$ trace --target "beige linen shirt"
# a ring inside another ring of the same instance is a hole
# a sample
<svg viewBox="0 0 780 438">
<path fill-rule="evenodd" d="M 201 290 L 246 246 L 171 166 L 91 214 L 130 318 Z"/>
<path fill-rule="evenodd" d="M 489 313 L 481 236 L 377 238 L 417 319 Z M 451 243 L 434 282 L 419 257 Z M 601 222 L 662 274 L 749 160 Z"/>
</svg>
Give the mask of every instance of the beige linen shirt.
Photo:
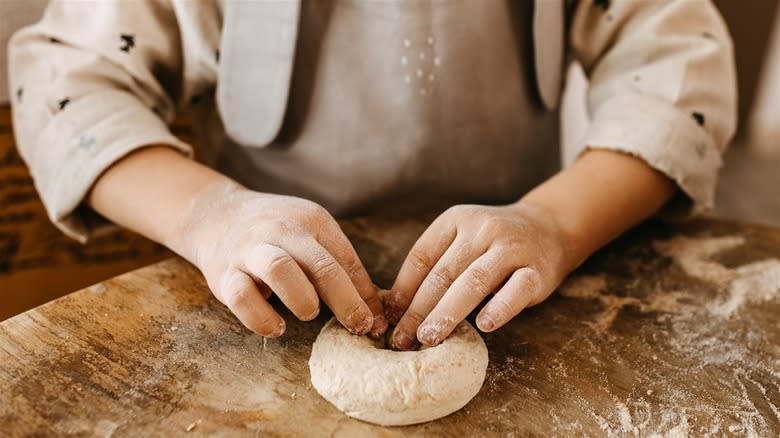
<svg viewBox="0 0 780 438">
<path fill-rule="evenodd" d="M 244 147 L 226 138 L 212 97 L 218 83 L 224 0 L 103 0 L 98 2 L 53 0 L 39 23 L 17 33 L 9 46 L 10 81 L 17 141 L 53 222 L 70 235 L 84 241 L 99 223 L 82 202 L 101 172 L 132 150 L 151 144 L 166 144 L 215 166 L 253 188 L 307 196 L 340 215 L 373 210 L 370 205 L 389 202 L 397 207 L 417 196 L 449 202 L 501 202 L 518 196 L 553 172 L 550 157 L 557 157 L 555 113 L 545 113 L 539 96 L 527 90 L 533 79 L 529 2 L 487 1 L 383 1 L 338 0 L 304 3 L 290 99 L 280 137 L 264 147 Z M 581 147 L 607 148 L 635 155 L 673 179 L 698 208 L 711 207 L 720 156 L 736 127 L 736 89 L 731 42 L 723 21 L 708 0 L 584 0 L 567 6 L 569 49 L 591 78 L 588 99 L 591 124 Z M 195 103 L 200 141 L 194 147 L 177 140 L 166 127 L 178 109 Z M 414 42 L 430 43 L 432 52 L 420 52 L 432 65 L 421 73 L 403 64 L 408 24 L 421 22 Z M 347 61 L 358 63 L 362 60 L 391 59 L 393 66 L 357 69 L 359 73 L 375 71 L 379 88 L 368 93 L 366 76 L 334 73 Z M 327 114 L 342 111 L 360 116 L 361 107 L 353 103 L 370 94 L 374 97 L 362 120 L 345 121 Z M 479 20 L 485 18 L 483 48 L 457 26 L 480 35 Z M 450 77 L 432 68 L 440 50 L 440 64 L 453 59 Z M 372 131 L 380 141 L 357 145 L 343 139 L 364 139 Z M 429 78 L 432 84 L 405 89 L 403 84 Z M 501 20 L 501 12 L 514 10 L 519 20 Z M 337 30 L 321 28 L 324 21 L 340 23 Z M 394 70 L 398 86 L 381 74 Z M 378 44 L 351 44 L 358 37 Z M 326 14 L 317 12 L 323 3 L 330 4 Z M 457 89 L 469 77 L 467 92 Z M 419 117 L 405 119 L 404 108 Z M 396 34 L 393 23 L 407 26 Z M 379 44 L 384 38 L 401 44 Z"/>
</svg>

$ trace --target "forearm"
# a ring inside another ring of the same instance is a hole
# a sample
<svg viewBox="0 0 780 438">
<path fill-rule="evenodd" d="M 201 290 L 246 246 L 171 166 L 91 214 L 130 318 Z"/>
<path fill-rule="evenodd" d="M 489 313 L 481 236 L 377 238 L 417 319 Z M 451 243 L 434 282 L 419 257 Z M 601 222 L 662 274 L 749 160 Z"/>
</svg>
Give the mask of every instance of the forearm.
<svg viewBox="0 0 780 438">
<path fill-rule="evenodd" d="M 320 299 L 327 304 L 341 323 L 353 333 L 381 336 L 387 327 L 376 289 L 349 242 L 334 219 L 323 208 L 303 199 L 251 192 L 225 176 L 164 147 L 151 146 L 132 153 L 110 167 L 97 181 L 88 197 L 88 202 L 95 210 L 109 219 L 164 244 L 192 262 L 203 274 L 214 295 L 232 311 L 246 327 L 264 336 L 280 336 L 285 330 L 285 321 L 265 299 L 272 292 L 301 320 L 311 320 L 319 313 Z"/>
<path fill-rule="evenodd" d="M 96 211 L 113 222 L 181 252 L 183 248 L 176 248 L 178 242 L 172 242 L 173 237 L 179 235 L 183 220 L 194 209 L 193 202 L 198 198 L 197 194 L 210 187 L 222 186 L 226 188 L 236 184 L 228 178 L 164 146 L 152 146 L 135 151 L 116 163 L 100 176 L 88 195 L 87 202 Z"/>
<path fill-rule="evenodd" d="M 566 235 L 566 272 L 570 272 L 595 251 L 616 237 L 654 213 L 670 199 L 676 190 L 675 183 L 640 159 L 621 153 L 604 150 L 590 150 L 571 166 L 565 169 L 531 191 L 518 202 L 545 209 Z"/>
</svg>

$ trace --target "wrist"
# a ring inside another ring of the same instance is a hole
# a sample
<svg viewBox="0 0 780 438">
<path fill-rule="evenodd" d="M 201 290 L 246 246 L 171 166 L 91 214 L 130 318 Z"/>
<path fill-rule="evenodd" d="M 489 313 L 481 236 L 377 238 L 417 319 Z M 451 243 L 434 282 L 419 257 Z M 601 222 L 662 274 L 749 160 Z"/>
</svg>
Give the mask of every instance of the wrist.
<svg viewBox="0 0 780 438">
<path fill-rule="evenodd" d="M 177 207 L 177 212 L 172 216 L 174 219 L 163 235 L 161 243 L 200 268 L 202 255 L 214 252 L 209 246 L 218 243 L 212 228 L 219 228 L 224 221 L 221 217 L 225 212 L 229 200 L 249 191 L 229 178 L 219 175 L 219 176 L 191 187 L 190 191 L 182 198 L 183 202 Z"/>
<path fill-rule="evenodd" d="M 520 214 L 534 217 L 538 223 L 542 224 L 548 235 L 552 236 L 557 245 L 561 248 L 562 258 L 560 266 L 563 276 L 567 275 L 581 264 L 591 253 L 582 238 L 580 227 L 570 213 L 556 205 L 534 197 L 525 196 L 509 206 Z"/>
<path fill-rule="evenodd" d="M 218 186 L 224 192 L 238 185 L 228 178 L 162 145 L 151 145 L 135 151 L 115 163 L 97 180 L 88 197 L 88 203 L 96 211 L 111 221 L 164 245 L 191 261 L 195 258 L 194 248 L 203 233 L 199 222 L 209 222 L 198 218 L 214 207 L 210 206 L 217 198 Z"/>
<path fill-rule="evenodd" d="M 621 153 L 605 150 L 592 150 L 582 155 L 573 165 L 563 170 L 528 193 L 518 202 L 525 205 L 532 205 L 544 212 L 549 221 L 558 229 L 563 237 L 567 259 L 566 268 L 570 271 L 574 269 L 595 251 L 654 213 L 673 195 L 676 187 L 670 180 L 638 158 Z"/>
</svg>

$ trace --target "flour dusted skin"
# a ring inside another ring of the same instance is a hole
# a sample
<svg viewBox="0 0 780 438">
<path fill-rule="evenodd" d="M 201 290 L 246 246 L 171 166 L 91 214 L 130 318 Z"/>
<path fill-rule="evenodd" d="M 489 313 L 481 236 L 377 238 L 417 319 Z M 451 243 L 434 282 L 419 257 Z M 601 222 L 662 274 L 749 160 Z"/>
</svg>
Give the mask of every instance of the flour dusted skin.
<svg viewBox="0 0 780 438">
<path fill-rule="evenodd" d="M 323 397 L 347 415 L 367 422 L 388 426 L 416 424 L 441 418 L 462 408 L 478 393 L 484 381 L 488 360 L 488 353 L 484 342 L 475 329 L 467 322 L 461 322 L 447 339 L 437 346 L 416 351 L 395 351 L 384 349 L 380 343 L 365 336 L 351 335 L 336 319 L 331 319 L 322 329 L 313 346 L 309 363 L 312 385 Z"/>
</svg>

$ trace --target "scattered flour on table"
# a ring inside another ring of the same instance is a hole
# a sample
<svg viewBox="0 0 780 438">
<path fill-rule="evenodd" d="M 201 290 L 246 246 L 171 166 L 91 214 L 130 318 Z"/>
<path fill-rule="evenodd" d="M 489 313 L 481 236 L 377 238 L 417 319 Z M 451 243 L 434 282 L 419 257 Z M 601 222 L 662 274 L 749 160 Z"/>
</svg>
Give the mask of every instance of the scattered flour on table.
<svg viewBox="0 0 780 438">
<path fill-rule="evenodd" d="M 672 258 L 691 277 L 722 284 L 727 292 L 725 300 L 708 304 L 708 308 L 713 315 L 724 318 L 731 317 L 744 303 L 758 303 L 772 300 L 780 291 L 780 259 L 767 259 L 730 269 L 709 259 L 719 252 L 737 247 L 744 244 L 744 238 L 737 236 L 727 236 L 725 237 L 701 238 L 676 237 L 666 241 L 654 241 L 654 246 L 659 252 Z"/>
<path fill-rule="evenodd" d="M 653 437 L 677 438 L 684 438 L 689 436 L 689 427 L 687 422 L 687 418 L 684 418 L 684 422 L 676 426 L 671 429 L 664 435 L 656 434 L 650 436 Z"/>
<path fill-rule="evenodd" d="M 712 315 L 721 318 L 729 318 L 745 304 L 772 301 L 780 295 L 780 260 L 774 258 L 762 260 L 733 268 L 729 268 L 711 259 L 715 254 L 744 244 L 744 238 L 737 236 L 702 238 L 680 237 L 654 242 L 654 247 L 663 254 L 671 258 L 691 277 L 715 283 L 725 291 L 725 295 L 714 302 L 703 303 Z M 669 291 L 659 290 L 641 299 L 636 297 L 607 294 L 607 285 L 606 274 L 580 275 L 569 278 L 560 288 L 560 294 L 568 298 L 597 299 L 601 302 L 603 309 L 589 325 L 601 331 L 609 329 L 620 311 L 627 306 L 637 306 L 641 312 L 684 313 L 701 307 L 689 301 L 692 297 L 690 291 Z"/>
<path fill-rule="evenodd" d="M 607 283 L 605 274 L 597 275 L 581 275 L 569 278 L 559 289 L 559 293 L 565 297 L 587 299 L 598 299 L 602 307 L 601 311 L 593 316 L 592 321 L 582 321 L 596 331 L 602 333 L 610 329 L 614 321 L 622 309 L 628 306 L 634 306 L 644 313 L 654 312 L 669 313 L 677 313 L 688 312 L 697 306 L 685 301 L 689 297 L 689 293 L 685 291 L 659 291 L 641 299 L 637 297 L 616 295 L 607 293 Z"/>
<path fill-rule="evenodd" d="M 744 238 L 737 236 L 731 236 L 707 238 L 694 238 L 683 236 L 678 236 L 665 241 L 656 241 L 652 244 L 656 250 L 663 254 L 672 258 L 689 276 L 709 281 L 716 282 L 728 281 L 734 278 L 733 271 L 710 259 L 714 255 L 725 250 L 735 248 L 744 244 Z"/>
<path fill-rule="evenodd" d="M 580 275 L 569 278 L 560 288 L 560 293 L 564 296 L 574 298 L 596 298 L 607 288 L 606 276 L 602 274 L 600 275 Z"/>
<path fill-rule="evenodd" d="M 780 261 L 773 259 L 769 259 L 741 266 L 734 270 L 736 277 L 731 283 L 729 289 L 729 295 L 725 301 L 710 306 L 711 313 L 721 317 L 729 317 L 746 302 L 757 303 L 772 300 L 780 290 Z"/>
<path fill-rule="evenodd" d="M 780 420 L 780 409 L 768 392 L 779 390 L 780 386 L 768 389 L 753 377 L 764 374 L 780 378 L 779 361 L 770 357 L 748 361 L 756 344 L 752 346 L 745 340 L 760 339 L 761 334 L 729 331 L 723 332 L 725 327 L 739 327 L 740 310 L 746 305 L 774 302 L 780 298 L 780 259 L 769 258 L 735 267 L 725 266 L 716 260 L 717 254 L 746 244 L 742 236 L 700 237 L 680 237 L 652 242 L 655 249 L 672 260 L 687 276 L 712 284 L 707 288 L 716 294 L 703 293 L 694 286 L 678 285 L 670 289 L 659 284 L 643 290 L 635 286 L 641 283 L 619 282 L 620 288 L 610 285 L 606 274 L 579 275 L 569 278 L 558 291 L 564 297 L 597 301 L 601 306 L 585 323 L 598 335 L 608 335 L 621 344 L 635 341 L 622 338 L 612 327 L 621 310 L 626 307 L 657 315 L 658 321 L 668 324 L 668 335 L 652 339 L 664 346 L 651 360 L 679 367 L 681 357 L 688 357 L 690 369 L 685 374 L 707 370 L 712 366 L 727 366 L 734 371 L 734 375 L 721 381 L 731 405 L 726 410 L 719 407 L 723 403 L 696 403 L 698 391 L 677 378 L 668 381 L 645 375 L 643 368 L 635 369 L 637 379 L 632 386 L 638 391 L 631 395 L 616 397 L 613 405 L 608 409 L 578 395 L 574 396 L 583 409 L 592 411 L 591 417 L 607 436 L 647 436 L 660 437 L 721 436 L 725 433 L 746 436 L 762 436 L 772 429 L 772 414 Z M 572 340 L 572 345 L 588 345 L 589 334 Z M 591 343 L 594 356 L 604 356 L 603 346 Z M 710 417 L 710 424 L 702 425 L 698 419 L 703 415 Z M 573 371 L 564 369 L 557 373 L 564 379 Z M 601 390 L 613 393 L 607 380 Z M 576 385 L 567 390 L 577 392 Z M 779 346 L 773 354 L 776 359 Z"/>
<path fill-rule="evenodd" d="M 622 308 L 628 305 L 638 305 L 641 303 L 636 298 L 630 297 L 622 297 L 603 293 L 607 288 L 606 276 L 602 274 L 598 275 L 584 275 L 572 277 L 563 284 L 560 289 L 560 294 L 568 298 L 598 299 L 602 306 L 601 312 L 594 317 L 592 321 L 584 321 L 584 323 L 598 332 L 603 332 L 609 329 Z"/>
</svg>

